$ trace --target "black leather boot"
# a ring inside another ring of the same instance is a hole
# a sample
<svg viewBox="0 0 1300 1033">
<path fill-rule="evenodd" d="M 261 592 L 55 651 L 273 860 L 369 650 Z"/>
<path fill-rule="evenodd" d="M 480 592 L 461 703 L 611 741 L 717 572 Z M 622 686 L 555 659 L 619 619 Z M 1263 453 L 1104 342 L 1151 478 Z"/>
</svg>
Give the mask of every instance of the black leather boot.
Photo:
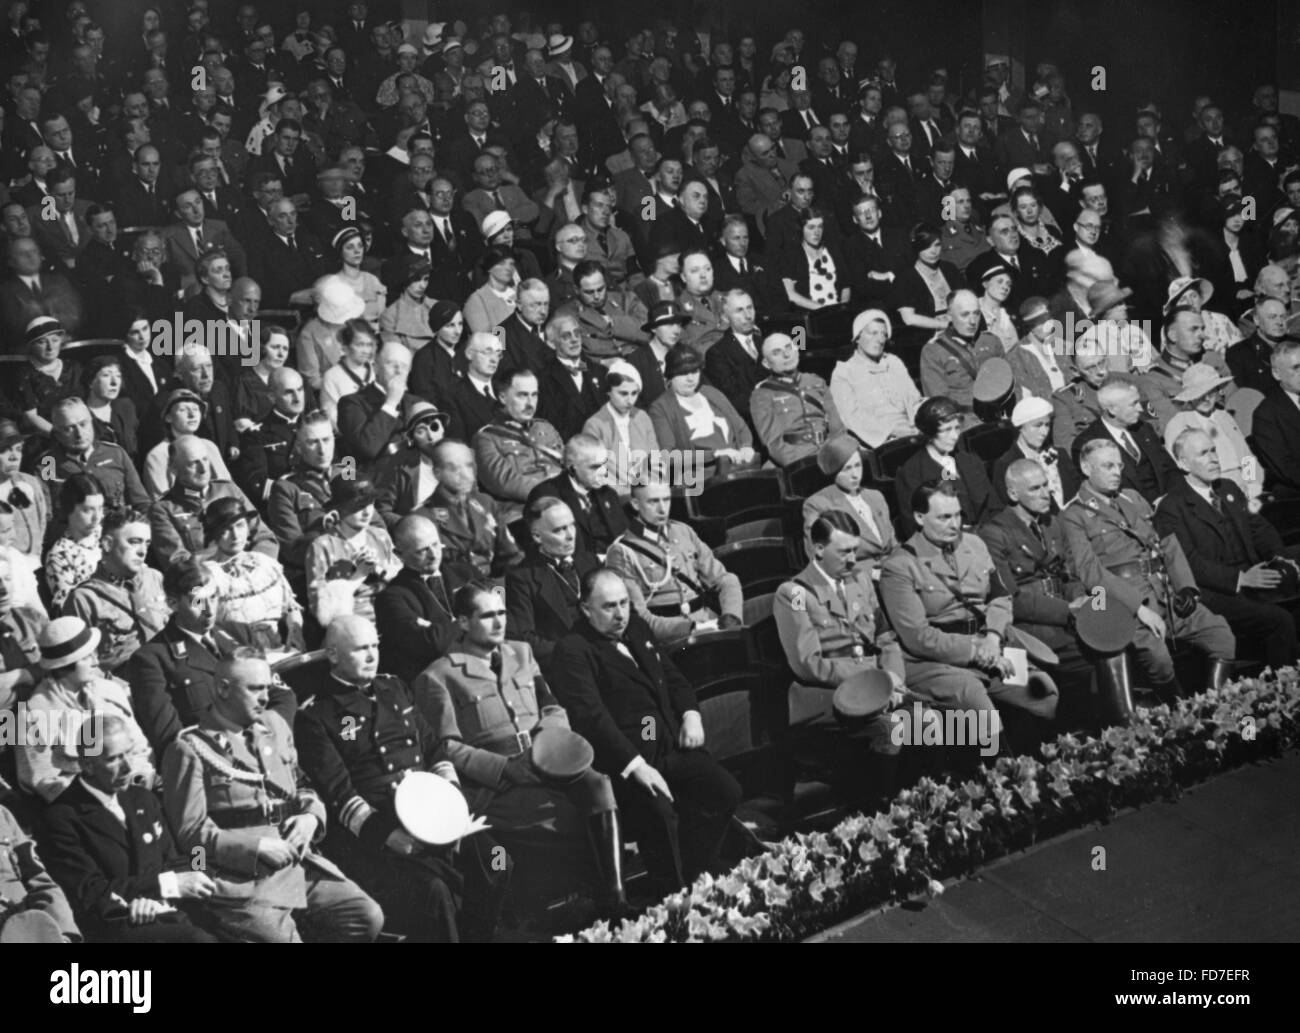
<svg viewBox="0 0 1300 1033">
<path fill-rule="evenodd" d="M 1234 671 L 1235 663 L 1231 660 L 1213 660 L 1209 670 L 1206 688 L 1211 689 L 1216 689 L 1220 688 L 1229 681 Z"/>
<path fill-rule="evenodd" d="M 597 896 L 597 906 L 601 917 L 615 922 L 626 916 L 630 911 L 624 888 L 622 873 L 622 855 L 623 845 L 618 810 L 609 810 L 590 815 L 587 820 L 588 837 L 598 877 Z"/>
<path fill-rule="evenodd" d="M 1098 700 L 1103 722 L 1126 723 L 1134 713 L 1134 708 L 1131 668 L 1127 651 L 1097 660 L 1094 664 L 1094 672 L 1098 693 Z"/>
</svg>

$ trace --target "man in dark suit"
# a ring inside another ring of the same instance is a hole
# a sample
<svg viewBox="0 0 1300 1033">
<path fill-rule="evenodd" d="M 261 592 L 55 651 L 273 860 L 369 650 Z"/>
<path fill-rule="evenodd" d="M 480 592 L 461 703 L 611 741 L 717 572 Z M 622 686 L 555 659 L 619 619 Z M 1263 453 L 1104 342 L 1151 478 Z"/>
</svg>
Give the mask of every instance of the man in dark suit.
<svg viewBox="0 0 1300 1033">
<path fill-rule="evenodd" d="M 392 341 L 383 345 L 376 358 L 376 380 L 360 390 L 343 397 L 339 402 L 338 421 L 340 454 L 353 457 L 359 469 L 369 471 L 380 460 L 395 450 L 400 441 L 401 431 L 418 400 L 407 390 L 411 362 L 411 351 L 398 341 Z"/>
<path fill-rule="evenodd" d="M 1017 113 L 1018 126 L 1003 133 L 998 139 L 995 151 L 998 163 L 1001 169 L 1008 172 L 1017 168 L 1029 168 L 1032 172 L 1036 166 L 1050 164 L 1050 148 L 1052 141 L 1044 135 L 1044 117 L 1040 105 L 1034 100 L 1027 99 L 1021 104 Z"/>
<path fill-rule="evenodd" d="M 893 306 L 894 285 L 899 275 L 913 263 L 908 230 L 892 226 L 882 226 L 882 213 L 880 201 L 872 195 L 861 195 L 853 205 L 852 216 L 855 228 L 844 243 L 844 253 L 849 266 L 849 282 L 854 284 L 854 304 Z"/>
<path fill-rule="evenodd" d="M 502 361 L 507 367 L 525 367 L 539 371 L 552 354 L 546 339 L 545 328 L 548 314 L 552 310 L 550 293 L 544 281 L 532 280 L 520 284 L 517 295 L 516 311 L 498 326 L 505 349 Z"/>
<path fill-rule="evenodd" d="M 539 390 L 538 417 L 552 424 L 565 441 L 580 432 L 588 419 L 598 411 L 605 400 L 603 379 L 604 367 L 597 363 L 587 363 L 582 357 L 582 337 L 578 320 L 568 313 L 559 313 L 547 325 L 546 334 L 550 350 L 537 373 Z"/>
<path fill-rule="evenodd" d="M 647 625 L 631 613 L 628 591 L 621 578 L 611 571 L 595 570 L 582 580 L 581 621 L 555 647 L 550 681 L 575 730 L 595 747 L 594 769 L 611 776 L 625 828 L 641 849 L 655 893 L 689 885 L 700 873 L 718 870 L 722 844 L 742 792 L 736 780 L 706 752 L 704 730 L 695 693 L 686 678 L 655 646 Z"/>
<path fill-rule="evenodd" d="M 506 579 L 509 637 L 528 642 L 549 679 L 550 663 L 556 643 L 571 630 L 580 618 L 579 599 L 582 580 L 601 565 L 595 555 L 576 546 L 579 533 L 573 510 L 554 495 L 531 497 L 524 514 L 532 544 L 524 562 L 510 570 Z"/>
<path fill-rule="evenodd" d="M 85 310 L 81 293 L 69 278 L 59 272 L 45 271 L 43 254 L 37 242 L 31 238 L 13 238 L 6 244 L 10 277 L 0 284 L 0 314 L 8 343 L 21 341 L 29 322 L 38 316 L 47 315 L 58 320 L 73 340 L 83 323 Z"/>
<path fill-rule="evenodd" d="M 1217 181 L 1218 168 L 1217 161 L 1220 152 L 1234 142 L 1226 131 L 1223 110 L 1216 104 L 1211 103 L 1202 109 L 1198 119 L 1203 133 L 1186 146 L 1184 160 L 1196 186 L 1205 191 L 1212 192 Z"/>
<path fill-rule="evenodd" d="M 320 242 L 308 232 L 299 228 L 297 209 L 287 197 L 273 202 L 270 207 L 270 224 L 250 247 L 250 273 L 262 289 L 265 308 L 282 309 L 290 307 L 290 299 L 295 292 L 309 287 L 320 277 L 330 271 L 331 264 Z"/>
<path fill-rule="evenodd" d="M 445 166 L 458 174 L 465 183 L 473 182 L 473 168 L 475 160 L 490 146 L 501 146 L 511 151 L 509 140 L 501 133 L 491 128 L 491 115 L 486 101 L 476 100 L 466 106 L 464 114 L 464 129 L 458 133 L 450 130 L 444 137 L 442 153 Z"/>
<path fill-rule="evenodd" d="M 627 517 L 616 491 L 609 484 L 608 451 L 597 439 L 584 434 L 577 434 L 566 442 L 564 457 L 565 468 L 563 472 L 538 484 L 530 491 L 526 509 L 542 498 L 556 497 L 568 506 L 574 519 L 577 551 L 603 558 L 611 543 L 628 527 Z"/>
<path fill-rule="evenodd" d="M 890 126 L 887 133 L 887 149 L 876 162 L 876 181 L 879 193 L 884 204 L 884 219 L 890 225 L 909 229 L 919 220 L 920 214 L 917 185 L 925 172 L 925 164 L 912 153 L 912 139 L 910 130 L 906 123 L 899 122 Z"/>
<path fill-rule="evenodd" d="M 250 177 L 259 172 L 265 171 L 277 174 L 281 180 L 285 196 L 294 200 L 307 197 L 314 191 L 316 171 L 315 164 L 310 152 L 299 146 L 302 136 L 302 126 L 296 119 L 282 119 L 277 125 L 273 136 L 262 154 L 249 160 L 246 175 Z"/>
<path fill-rule="evenodd" d="M 176 901 L 206 899 L 217 887 L 203 869 L 192 870 L 189 858 L 179 853 L 157 796 L 147 788 L 132 783 L 131 754 L 136 748 L 131 731 L 120 716 L 108 715 L 86 721 L 79 759 L 81 773 L 45 812 L 41 849 L 50 873 L 65 890 L 81 930 L 90 941 L 124 943 L 177 943 L 216 942 L 212 936 L 194 926 Z"/>
<path fill-rule="evenodd" d="M 750 399 L 755 386 L 768 375 L 761 363 L 761 340 L 757 331 L 754 299 L 747 294 L 732 291 L 724 299 L 723 316 L 730 329 L 711 346 L 705 356 L 705 371 L 709 383 L 723 393 L 740 414 L 752 425 L 750 410 Z"/>
<path fill-rule="evenodd" d="M 1286 304 L 1279 299 L 1264 295 L 1258 295 L 1253 308 L 1255 327 L 1254 333 L 1229 347 L 1223 357 L 1238 389 L 1249 388 L 1266 395 L 1273 389 L 1276 383 L 1271 370 L 1272 354 L 1287 333 L 1288 313 Z"/>
<path fill-rule="evenodd" d="M 1122 463 L 1121 487 L 1135 491 L 1153 505 L 1178 477 L 1178 470 L 1156 433 L 1143 419 L 1145 409 L 1139 388 L 1129 379 L 1112 378 L 1103 383 L 1097 394 L 1102 416 L 1079 434 L 1074 443 L 1072 457 L 1077 465 L 1080 451 L 1087 442 L 1096 439 L 1114 441 L 1119 447 Z"/>
<path fill-rule="evenodd" d="M 133 157 L 130 174 L 122 179 L 116 191 L 116 207 L 120 224 L 123 228 L 134 227 L 163 227 L 172 220 L 171 199 L 162 181 L 160 152 L 156 147 L 147 144 L 137 148 Z"/>
<path fill-rule="evenodd" d="M 1239 639 L 1247 636 L 1263 646 L 1263 659 L 1276 670 L 1297 663 L 1297 632 L 1293 610 L 1300 601 L 1296 596 L 1297 548 L 1285 548 L 1277 531 L 1262 515 L 1250 513 L 1245 492 L 1236 484 L 1222 477 L 1216 446 L 1208 434 L 1196 429 L 1184 430 L 1174 442 L 1174 455 L 1185 476 L 1175 478 L 1155 513 L 1155 526 L 1162 536 L 1175 535 L 1183 549 L 1206 608 L 1226 619 Z M 1290 588 L 1284 588 L 1284 574 Z"/>
<path fill-rule="evenodd" d="M 982 121 L 977 113 L 967 111 L 961 115 L 958 121 L 954 158 L 953 180 L 971 190 L 972 198 L 980 203 L 982 212 L 988 210 L 983 203 L 993 200 L 996 195 L 1005 194 L 1005 181 L 1000 180 L 996 157 L 990 143 L 983 138 Z"/>
<path fill-rule="evenodd" d="M 1280 497 L 1292 498 L 1300 496 L 1300 342 L 1287 337 L 1276 346 L 1271 359 L 1272 374 L 1277 383 L 1254 410 L 1252 428 L 1255 450 L 1265 470 L 1265 488 Z"/>
<path fill-rule="evenodd" d="M 1049 297 L 1055 292 L 1058 282 L 1053 274 L 1054 264 L 1043 252 L 1021 237 L 1014 218 L 1009 214 L 994 216 L 986 237 L 992 249 L 982 253 L 971 261 L 966 270 L 966 280 L 979 294 L 984 272 L 992 265 L 1000 264 L 1008 266 L 1016 272 L 1011 292 L 1005 304 L 1014 311 L 1028 298 L 1036 296 Z"/>
<path fill-rule="evenodd" d="M 459 634 L 452 608 L 452 597 L 461 586 L 477 579 L 479 573 L 472 565 L 444 559 L 443 545 L 436 523 L 421 514 L 412 513 L 402 518 L 393 529 L 394 548 L 404 567 L 375 598 L 376 622 L 386 630 L 379 649 L 382 669 L 409 682 L 419 675 L 428 665 L 446 653 Z"/>
<path fill-rule="evenodd" d="M 163 588 L 172 617 L 164 629 L 136 652 L 121 670 L 121 678 L 130 685 L 135 717 L 156 755 L 161 755 L 183 729 L 196 723 L 198 716 L 212 705 L 219 652 L 212 634 L 216 613 L 210 572 L 197 560 L 192 559 L 171 565 L 163 576 Z M 291 690 L 277 685 L 271 689 L 269 707 L 292 725 L 297 702 Z"/>
</svg>

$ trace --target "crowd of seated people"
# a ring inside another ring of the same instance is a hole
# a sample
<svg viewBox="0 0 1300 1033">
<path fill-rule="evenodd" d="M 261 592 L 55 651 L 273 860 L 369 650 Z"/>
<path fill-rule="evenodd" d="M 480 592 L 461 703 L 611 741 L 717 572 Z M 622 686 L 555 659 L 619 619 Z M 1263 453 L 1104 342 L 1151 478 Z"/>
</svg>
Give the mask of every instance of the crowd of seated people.
<svg viewBox="0 0 1300 1033">
<path fill-rule="evenodd" d="M 908 61 L 800 30 L 713 32 L 630 11 L 573 25 L 499 11 L 412 31 L 388 0 L 290 6 L 198 0 L 149 6 L 6 0 L 0 154 L 0 365 L 0 708 L 43 732 L 1 749 L 0 863 L 0 932 L 14 939 L 112 942 L 482 940 L 564 898 L 615 918 L 755 849 L 736 812 L 747 789 L 714 745 L 728 738 L 685 661 L 738 641 L 784 655 L 789 726 L 825 739 L 832 783 L 852 807 L 887 801 L 912 768 L 889 734 L 889 713 L 912 706 L 980 713 L 1002 731 L 1002 751 L 1031 752 L 1050 734 L 1124 720 L 1142 699 L 1169 701 L 1247 670 L 1295 664 L 1300 588 L 1300 125 L 1265 83 L 1249 97 L 1198 98 L 1190 126 L 1148 101 L 1100 112 L 1047 61 L 1017 86 L 1003 57 L 962 88 L 919 49 Z M 489 828 L 466 827 L 456 847 L 421 838 L 395 809 L 394 788 L 412 771 L 450 783 Z M 832 718 L 866 673 L 884 689 L 857 735 Z M 755 537 L 730 517 L 760 488 L 783 516 Z M 785 559 L 762 587 L 744 549 Z M 644 879 L 630 902 L 623 866 L 632 841 Z M 1088 623 L 1100 588 L 1119 630 Z"/>
</svg>

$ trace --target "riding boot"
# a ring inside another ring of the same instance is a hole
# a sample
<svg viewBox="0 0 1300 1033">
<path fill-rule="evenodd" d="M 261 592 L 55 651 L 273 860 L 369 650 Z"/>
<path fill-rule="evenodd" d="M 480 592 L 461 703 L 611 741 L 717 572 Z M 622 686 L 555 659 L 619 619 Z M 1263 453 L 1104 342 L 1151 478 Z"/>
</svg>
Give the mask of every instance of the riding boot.
<svg viewBox="0 0 1300 1033">
<path fill-rule="evenodd" d="M 1219 689 L 1227 683 L 1234 671 L 1235 663 L 1231 660 L 1216 659 L 1212 663 L 1207 678 L 1207 689 Z"/>
<path fill-rule="evenodd" d="M 618 810 L 609 810 L 590 815 L 587 822 L 588 837 L 598 877 L 597 904 L 602 917 L 615 921 L 625 916 L 629 910 L 623 883 L 622 870 L 622 853 L 623 847 Z"/>
<path fill-rule="evenodd" d="M 1094 676 L 1096 680 L 1098 700 L 1104 722 L 1114 721 L 1118 723 L 1127 722 L 1135 711 L 1132 693 L 1131 667 L 1127 651 L 1096 660 L 1094 664 Z"/>
</svg>

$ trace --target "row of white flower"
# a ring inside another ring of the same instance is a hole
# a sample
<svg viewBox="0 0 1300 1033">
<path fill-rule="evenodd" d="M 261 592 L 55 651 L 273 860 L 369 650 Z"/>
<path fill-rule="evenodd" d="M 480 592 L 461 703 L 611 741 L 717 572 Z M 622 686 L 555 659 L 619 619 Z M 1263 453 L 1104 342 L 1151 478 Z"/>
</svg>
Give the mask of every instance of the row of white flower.
<svg viewBox="0 0 1300 1033">
<path fill-rule="evenodd" d="M 982 768 L 979 778 L 959 784 L 925 778 L 897 795 L 888 813 L 850 816 L 829 833 L 793 835 L 720 877 L 701 876 L 692 887 L 613 927 L 602 921 L 559 942 L 694 942 L 799 940 L 864 910 L 924 893 L 934 896 L 944 891 L 941 879 L 971 872 L 979 865 L 1048 836 L 1113 815 L 1117 810 L 1176 795 L 1182 786 L 1249 761 L 1277 755 L 1300 742 L 1300 672 L 1288 667 L 1153 709 L 1140 709 L 1129 724 L 1106 729 L 1099 737 L 1062 736 L 1043 748 L 1043 760 L 1028 757 L 1002 758 Z"/>
</svg>

